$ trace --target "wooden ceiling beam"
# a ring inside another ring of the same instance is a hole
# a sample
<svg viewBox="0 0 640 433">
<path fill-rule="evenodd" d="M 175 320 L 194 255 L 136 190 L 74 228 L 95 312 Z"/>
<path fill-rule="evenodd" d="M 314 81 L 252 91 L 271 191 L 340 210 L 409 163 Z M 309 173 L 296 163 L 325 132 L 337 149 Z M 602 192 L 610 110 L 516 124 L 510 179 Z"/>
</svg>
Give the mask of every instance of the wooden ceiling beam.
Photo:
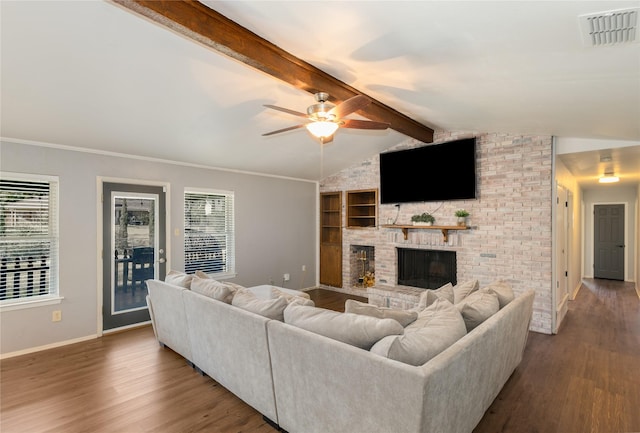
<svg viewBox="0 0 640 433">
<path fill-rule="evenodd" d="M 114 2 L 184 36 L 287 83 L 297 88 L 313 93 L 321 91 L 330 94 L 332 103 L 339 103 L 353 96 L 363 93 L 308 63 L 296 57 L 199 2 L 186 0 L 111 0 Z M 369 96 L 365 95 L 371 99 L 373 103 L 357 113 L 371 120 L 390 123 L 390 128 L 405 135 L 426 143 L 433 142 L 433 130 Z"/>
</svg>

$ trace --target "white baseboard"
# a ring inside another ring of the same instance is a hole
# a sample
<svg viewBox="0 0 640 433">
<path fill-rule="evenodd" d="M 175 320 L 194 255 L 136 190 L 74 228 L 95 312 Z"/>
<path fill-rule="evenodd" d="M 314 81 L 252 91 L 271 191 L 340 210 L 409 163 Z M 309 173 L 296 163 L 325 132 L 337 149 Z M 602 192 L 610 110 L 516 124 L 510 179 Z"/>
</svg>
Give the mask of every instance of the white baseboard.
<svg viewBox="0 0 640 433">
<path fill-rule="evenodd" d="M 32 353 L 41 351 L 73 344 L 90 340 L 98 338 L 98 334 L 93 334 L 95 335 L 91 335 L 70 340 L 67 340 L 46 345 L 42 346 L 35 347 L 13 352 L 8 353 L 4 354 L 0 354 L 0 360 L 14 357 Z"/>
<path fill-rule="evenodd" d="M 569 299 L 571 300 L 575 300 L 582 285 L 582 281 L 580 281 L 574 289 Z"/>
</svg>

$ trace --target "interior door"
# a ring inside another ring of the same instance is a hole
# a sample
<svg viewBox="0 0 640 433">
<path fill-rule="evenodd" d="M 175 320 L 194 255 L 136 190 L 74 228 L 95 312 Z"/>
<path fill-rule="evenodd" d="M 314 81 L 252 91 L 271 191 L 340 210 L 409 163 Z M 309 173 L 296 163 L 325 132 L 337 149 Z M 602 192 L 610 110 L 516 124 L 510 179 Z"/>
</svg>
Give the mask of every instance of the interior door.
<svg viewBox="0 0 640 433">
<path fill-rule="evenodd" d="M 145 281 L 149 279 L 160 278 L 166 274 L 165 256 L 165 193 L 163 187 L 143 185 L 103 183 L 103 329 L 107 330 L 149 321 L 150 317 L 146 302 L 147 289 Z"/>
<path fill-rule="evenodd" d="M 611 205 L 594 205 L 594 277 L 598 278 L 618 280 L 624 281 L 624 204 L 613 204 Z"/>
<path fill-rule="evenodd" d="M 568 287 L 568 221 L 570 217 L 568 213 L 568 205 L 569 201 L 568 194 L 568 190 L 557 184 L 556 197 L 557 197 L 555 219 L 555 228 L 556 232 L 555 245 L 556 251 L 555 260 L 556 278 L 555 297 L 556 307 L 555 312 L 554 333 L 558 331 L 561 323 L 567 313 L 569 296 Z"/>
</svg>

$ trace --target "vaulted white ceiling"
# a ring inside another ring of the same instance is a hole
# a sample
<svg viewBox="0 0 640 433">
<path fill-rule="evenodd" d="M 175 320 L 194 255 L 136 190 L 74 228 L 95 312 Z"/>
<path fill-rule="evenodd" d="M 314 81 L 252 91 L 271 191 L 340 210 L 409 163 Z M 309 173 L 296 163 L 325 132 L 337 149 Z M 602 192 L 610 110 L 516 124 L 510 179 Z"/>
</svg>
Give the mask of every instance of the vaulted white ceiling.
<svg viewBox="0 0 640 433">
<path fill-rule="evenodd" d="M 313 102 L 312 96 L 172 32 L 113 3 L 98 1 L 20 1 L 1 1 L 1 135 L 6 138 L 186 162 L 201 165 L 316 180 L 376 154 L 407 138 L 396 131 L 338 130 L 334 142 L 323 147 L 303 129 L 268 137 L 260 134 L 296 124 L 296 117 L 262 107 L 267 103 L 302 111 Z M 293 54 L 400 112 L 435 129 L 551 135 L 604 140 L 640 141 L 640 43 L 593 48 L 583 44 L 578 15 L 639 6 L 638 1 L 383 1 L 204 1 L 203 3 Z"/>
</svg>

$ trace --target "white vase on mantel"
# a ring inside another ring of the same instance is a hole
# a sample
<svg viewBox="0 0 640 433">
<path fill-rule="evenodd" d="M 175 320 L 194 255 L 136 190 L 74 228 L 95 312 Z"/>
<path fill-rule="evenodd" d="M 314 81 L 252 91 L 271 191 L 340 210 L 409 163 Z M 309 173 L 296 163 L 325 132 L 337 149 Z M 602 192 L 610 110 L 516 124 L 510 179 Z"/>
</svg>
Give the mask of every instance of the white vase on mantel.
<svg viewBox="0 0 640 433">
<path fill-rule="evenodd" d="M 426 222 L 414 221 L 413 224 L 415 226 L 432 226 L 433 223 L 431 222 Z"/>
<path fill-rule="evenodd" d="M 468 217 L 457 217 L 457 225 L 460 226 L 465 227 L 466 225 L 466 218 Z"/>
</svg>

